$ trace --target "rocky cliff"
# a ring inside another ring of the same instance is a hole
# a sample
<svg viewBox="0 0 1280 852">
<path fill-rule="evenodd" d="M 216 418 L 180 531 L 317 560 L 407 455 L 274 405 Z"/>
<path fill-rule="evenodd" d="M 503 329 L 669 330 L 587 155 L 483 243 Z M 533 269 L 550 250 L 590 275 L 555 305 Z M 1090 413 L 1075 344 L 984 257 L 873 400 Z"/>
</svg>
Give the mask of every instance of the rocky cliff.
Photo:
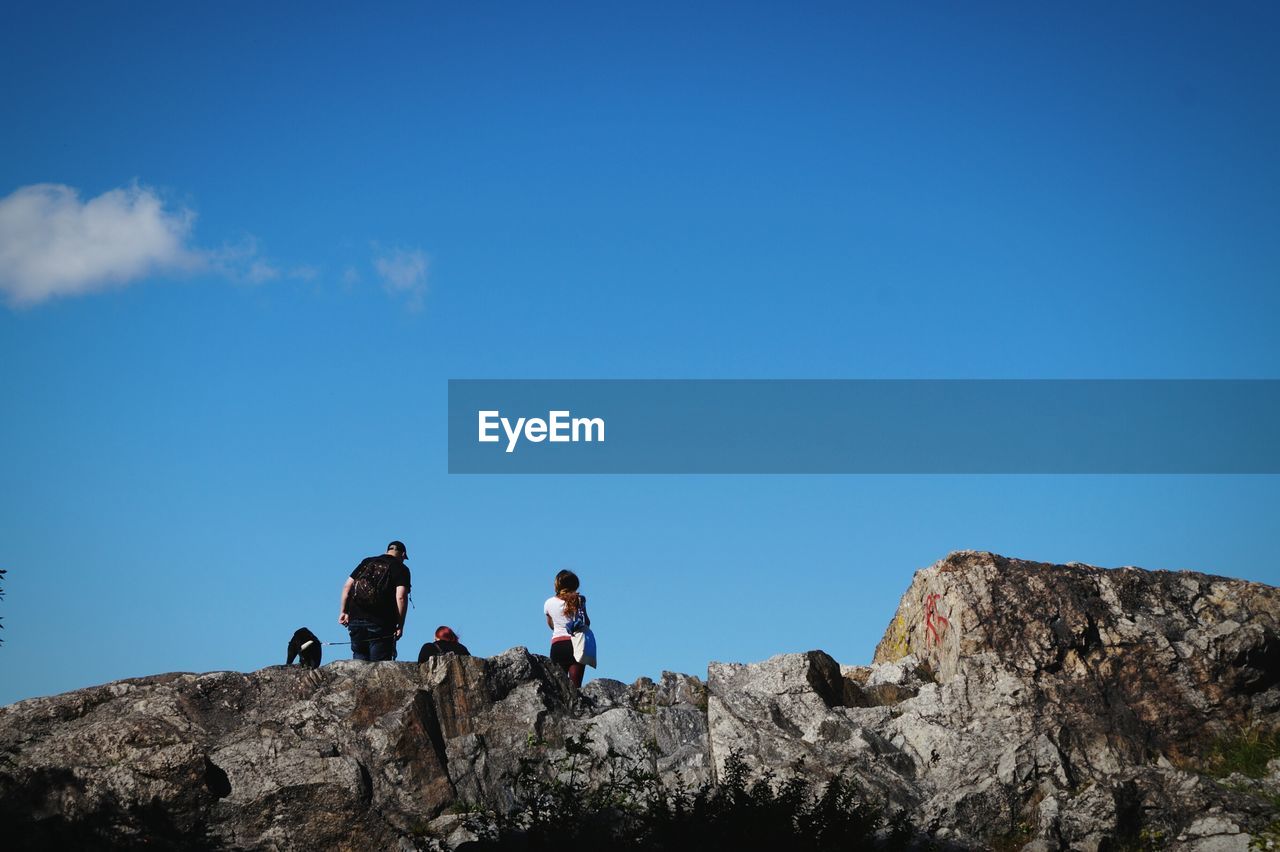
<svg viewBox="0 0 1280 852">
<path fill-rule="evenodd" d="M 842 777 L 890 812 L 905 812 L 924 837 L 953 846 L 1041 849 L 1156 848 L 1244 851 L 1280 841 L 1280 760 L 1235 775 L 1220 756 L 1274 745 L 1280 721 L 1280 589 L 1196 573 L 1036 563 L 962 551 L 916 573 L 869 666 L 842 666 L 819 650 L 750 664 L 711 663 L 706 680 L 666 672 L 659 682 L 594 680 L 577 696 L 556 666 L 520 647 L 490 659 L 445 657 L 424 664 L 335 662 L 317 670 L 276 666 L 252 673 L 168 674 L 119 682 L 0 708 L 0 817 L 18 848 L 170 846 L 186 848 L 422 848 L 430 837 L 465 840 L 456 811 L 464 807 L 503 810 L 513 806 L 512 778 L 528 758 L 552 755 L 582 737 L 600 760 L 584 771 L 600 773 L 620 757 L 651 771 L 669 788 L 715 784 L 735 753 L 752 769 L 822 781 Z"/>
</svg>

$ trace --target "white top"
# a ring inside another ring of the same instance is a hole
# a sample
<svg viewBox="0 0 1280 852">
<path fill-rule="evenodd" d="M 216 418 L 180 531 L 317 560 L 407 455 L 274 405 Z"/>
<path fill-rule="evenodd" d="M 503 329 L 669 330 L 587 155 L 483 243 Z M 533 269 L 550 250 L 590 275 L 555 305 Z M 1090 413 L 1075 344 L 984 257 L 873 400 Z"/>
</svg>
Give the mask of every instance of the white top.
<svg viewBox="0 0 1280 852">
<path fill-rule="evenodd" d="M 570 638 L 567 628 L 568 620 L 565 615 L 564 608 L 564 603 L 558 596 L 551 596 L 544 604 L 544 613 L 551 618 L 553 629 L 552 641 L 561 638 Z"/>
</svg>

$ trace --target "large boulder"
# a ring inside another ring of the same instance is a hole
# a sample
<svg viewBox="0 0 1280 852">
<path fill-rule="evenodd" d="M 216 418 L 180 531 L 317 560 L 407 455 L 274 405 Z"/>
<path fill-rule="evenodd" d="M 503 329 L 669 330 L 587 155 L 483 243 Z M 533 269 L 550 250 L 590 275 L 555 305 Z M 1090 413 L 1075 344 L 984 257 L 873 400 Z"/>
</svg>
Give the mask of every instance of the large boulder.
<svg viewBox="0 0 1280 852">
<path fill-rule="evenodd" d="M 1028 835 L 1040 848 L 1089 848 L 1124 837 L 1136 842 L 1143 831 L 1177 845 L 1182 835 L 1194 846 L 1194 818 L 1204 812 L 1236 814 L 1235 826 L 1266 827 L 1277 815 L 1260 796 L 1248 796 L 1176 767 L 1194 768 L 1209 743 L 1249 727 L 1271 729 L 1280 724 L 1280 590 L 1270 586 L 1196 573 L 1036 563 L 969 551 L 955 553 L 916 574 L 876 651 L 873 666 L 911 662 L 935 681 L 901 704 L 885 736 L 911 756 L 921 771 L 921 819 L 938 830 L 970 838 Z"/>
<path fill-rule="evenodd" d="M 871 704 L 857 679 L 844 677 L 839 664 L 823 652 L 814 651 L 803 654 L 781 655 L 758 664 L 711 663 L 708 674 L 708 722 L 712 759 L 717 773 L 723 773 L 730 757 L 736 754 L 755 773 L 772 772 L 781 776 L 801 775 L 818 784 L 840 777 L 854 782 L 891 810 L 911 809 L 916 803 L 915 763 L 883 735 L 894 713 L 891 704 Z"/>
<path fill-rule="evenodd" d="M 412 848 L 447 808 L 476 805 L 501 810 L 513 805 L 511 784 L 522 759 L 562 747 L 567 737 L 590 737 L 595 746 L 644 756 L 660 771 L 694 785 L 709 778 L 701 682 L 671 674 L 659 685 L 597 681 L 577 698 L 562 671 L 548 660 L 518 647 L 491 659 L 445 655 L 423 664 L 340 661 L 317 670 L 278 666 L 251 673 L 172 674 L 131 680 L 0 707 L 0 817 L 22 848 L 121 848 L 156 842 L 222 848 Z"/>
</svg>

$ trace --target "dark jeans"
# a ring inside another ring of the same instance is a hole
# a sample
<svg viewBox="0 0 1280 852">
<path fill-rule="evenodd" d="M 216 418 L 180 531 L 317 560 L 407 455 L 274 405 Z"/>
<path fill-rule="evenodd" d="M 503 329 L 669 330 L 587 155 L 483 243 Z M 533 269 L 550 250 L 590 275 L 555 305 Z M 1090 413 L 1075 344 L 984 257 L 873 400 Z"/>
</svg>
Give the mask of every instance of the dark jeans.
<svg viewBox="0 0 1280 852">
<path fill-rule="evenodd" d="M 585 671 L 585 666 L 574 659 L 572 641 L 568 640 L 560 640 L 551 643 L 550 657 L 552 661 L 564 668 L 571 682 L 577 687 L 581 687 Z"/>
<path fill-rule="evenodd" d="M 350 634 L 353 659 L 368 661 L 390 661 L 396 658 L 395 626 L 368 620 L 351 618 L 347 626 Z"/>
</svg>

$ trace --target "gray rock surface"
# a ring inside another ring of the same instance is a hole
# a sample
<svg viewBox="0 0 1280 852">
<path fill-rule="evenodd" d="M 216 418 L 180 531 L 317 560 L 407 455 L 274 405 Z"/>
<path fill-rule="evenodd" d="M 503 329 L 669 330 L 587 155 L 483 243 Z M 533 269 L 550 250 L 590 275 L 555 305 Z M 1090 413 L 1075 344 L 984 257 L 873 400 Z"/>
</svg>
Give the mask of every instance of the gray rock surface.
<svg viewBox="0 0 1280 852">
<path fill-rule="evenodd" d="M 842 666 L 819 650 L 750 664 L 711 663 L 705 680 L 673 673 L 629 685 L 600 678 L 576 695 L 557 666 L 519 647 L 491 659 L 444 656 L 424 664 L 336 662 L 317 670 L 274 667 L 251 673 L 168 674 L 124 681 L 0 707 L 0 818 L 16 848 L 124 848 L 138 845 L 254 849 L 422 849 L 431 837 L 454 845 L 471 837 L 457 812 L 468 807 L 509 808 L 522 757 L 563 754 L 566 738 L 587 737 L 596 756 L 623 755 L 676 787 L 713 783 L 735 752 L 753 769 L 823 781 L 842 776 L 892 812 L 903 811 L 935 839 L 963 846 L 1041 850 L 1141 848 L 1240 850 L 1280 843 L 1280 759 L 1260 778 L 1205 774 L 1204 750 L 1217 737 L 1280 726 L 1280 589 L 1196 573 L 1049 565 L 962 551 L 916 573 L 869 666 Z"/>
<path fill-rule="evenodd" d="M 901 703 L 885 737 L 905 750 L 922 770 L 919 812 L 928 824 L 967 838 L 990 838 L 1001 825 L 1011 837 L 1030 828 L 1038 849 L 1099 848 L 1120 838 L 1159 837 L 1171 848 L 1205 848 L 1207 840 L 1265 828 L 1278 817 L 1273 802 L 1239 793 L 1192 771 L 1208 742 L 1252 726 L 1273 729 L 1280 721 L 1280 589 L 1196 573 L 1049 565 L 961 551 L 916 574 L 876 652 L 873 668 L 913 658 L 935 682 Z M 1213 808 L 1234 816 L 1237 831 L 1206 834 L 1192 826 Z"/>
</svg>

